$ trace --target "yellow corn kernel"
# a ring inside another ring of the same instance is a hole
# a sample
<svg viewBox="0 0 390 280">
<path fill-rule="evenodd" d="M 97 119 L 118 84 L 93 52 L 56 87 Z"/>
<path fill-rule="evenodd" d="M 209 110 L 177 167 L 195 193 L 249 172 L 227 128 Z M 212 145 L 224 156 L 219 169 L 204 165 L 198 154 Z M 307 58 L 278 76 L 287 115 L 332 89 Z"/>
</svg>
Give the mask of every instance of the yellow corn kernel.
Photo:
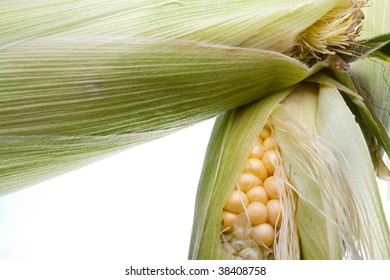
<svg viewBox="0 0 390 280">
<path fill-rule="evenodd" d="M 249 203 L 248 199 L 245 193 L 241 191 L 235 189 L 229 199 L 225 205 L 224 209 L 233 213 L 238 214 L 244 211 L 244 207 L 246 207 Z"/>
<path fill-rule="evenodd" d="M 281 207 L 280 200 L 276 199 L 271 199 L 273 200 L 269 200 L 266 205 L 268 216 L 268 221 L 273 227 L 278 226 L 281 224 L 282 216 L 281 211 Z"/>
<path fill-rule="evenodd" d="M 266 191 L 263 187 L 259 186 L 256 186 L 249 189 L 246 194 L 250 203 L 255 201 L 260 202 L 265 204 L 268 202 L 269 198 Z"/>
<path fill-rule="evenodd" d="M 244 192 L 246 192 L 252 187 L 257 186 L 261 186 L 262 184 L 262 180 L 261 180 L 256 176 L 250 173 L 243 173 L 240 177 L 238 184 L 238 189 Z"/>
<path fill-rule="evenodd" d="M 276 143 L 274 138 L 270 136 L 265 139 L 264 140 L 262 144 L 263 148 L 266 150 L 275 150 L 276 148 Z"/>
<path fill-rule="evenodd" d="M 264 140 L 271 135 L 271 132 L 269 128 L 265 127 L 264 127 L 259 136 L 262 140 Z"/>
<path fill-rule="evenodd" d="M 267 177 L 267 170 L 265 164 L 262 160 L 255 158 L 249 158 L 246 165 L 245 172 L 251 173 L 255 175 L 261 179 L 261 180 L 265 180 Z"/>
<path fill-rule="evenodd" d="M 231 212 L 227 211 L 223 211 L 222 214 L 221 218 L 222 222 L 222 230 L 231 230 L 236 219 L 237 219 L 237 215 Z"/>
<path fill-rule="evenodd" d="M 263 186 L 267 194 L 270 199 L 277 199 L 279 198 L 276 181 L 274 176 L 270 176 L 263 182 Z"/>
<path fill-rule="evenodd" d="M 260 246 L 269 247 L 274 243 L 274 228 L 271 224 L 265 223 L 255 226 L 253 229 L 252 237 L 255 242 Z"/>
<path fill-rule="evenodd" d="M 278 159 L 277 152 L 273 150 L 270 150 L 263 154 L 262 161 L 269 176 L 274 174 L 275 167 Z"/>
<path fill-rule="evenodd" d="M 267 207 L 262 203 L 260 202 L 253 202 L 249 204 L 247 208 L 247 212 L 251 225 L 257 225 L 263 223 L 265 223 L 268 219 Z"/>
<path fill-rule="evenodd" d="M 250 155 L 251 158 L 256 158 L 261 159 L 264 154 L 266 150 L 262 144 L 260 143 L 256 143 L 256 144 L 253 149 Z"/>
</svg>

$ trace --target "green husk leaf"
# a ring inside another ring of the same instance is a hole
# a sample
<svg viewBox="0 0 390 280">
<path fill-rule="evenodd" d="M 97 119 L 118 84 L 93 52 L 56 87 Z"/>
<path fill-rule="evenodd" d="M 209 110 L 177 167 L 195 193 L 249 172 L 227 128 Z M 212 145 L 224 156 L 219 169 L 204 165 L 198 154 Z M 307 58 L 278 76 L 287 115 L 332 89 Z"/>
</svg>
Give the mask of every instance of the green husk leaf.
<svg viewBox="0 0 390 280">
<path fill-rule="evenodd" d="M 386 58 L 386 54 L 390 51 L 389 49 L 390 45 L 390 33 L 386 33 L 363 41 L 358 42 L 353 50 L 350 51 L 356 56 L 343 55 L 341 56 L 346 62 L 350 63 L 356 61 L 360 58 L 366 56 L 377 57 L 378 53 L 382 53 Z"/>
<path fill-rule="evenodd" d="M 390 76 L 390 64 L 385 61 L 372 57 L 369 58 L 361 59 L 351 64 L 352 76 L 359 81 L 360 86 L 369 94 L 368 98 L 371 105 L 387 131 L 388 134 L 390 130 Z M 390 19 L 387 12 L 390 10 L 390 1 L 384 0 L 375 0 L 370 2 L 363 12 L 365 13 L 364 27 L 361 34 L 363 38 L 374 38 L 383 34 L 387 34 L 387 37 L 390 32 Z M 380 154 L 383 155 L 384 150 L 380 148 Z M 384 48 L 388 51 L 388 43 Z"/>
<path fill-rule="evenodd" d="M 214 127 L 207 151 L 197 193 L 196 204 L 189 256 L 189 259 L 224 259 L 229 258 L 228 254 L 222 251 L 220 247 L 220 216 L 225 203 L 234 187 L 244 167 L 253 146 L 270 113 L 293 89 L 289 89 L 273 95 L 252 104 L 230 111 L 219 116 Z"/>
<path fill-rule="evenodd" d="M 360 129 L 341 96 L 337 92 L 337 90 L 325 86 L 321 86 L 319 98 L 319 104 L 316 122 L 317 131 L 318 135 L 330 143 L 329 147 L 337 159 L 343 167 L 344 172 L 353 192 L 353 197 L 356 202 L 359 218 L 358 224 L 362 227 L 360 235 L 363 239 L 364 251 L 364 257 L 371 259 L 390 259 L 390 235 L 389 228 L 383 210 L 374 171 L 370 159 L 370 155 L 363 135 Z M 328 108 L 332 108 L 331 113 Z"/>
<path fill-rule="evenodd" d="M 373 52 L 370 56 L 374 58 L 376 58 L 384 61 L 390 63 L 390 48 L 385 48 L 387 49 L 382 48 L 381 50 Z"/>
<path fill-rule="evenodd" d="M 0 140 L 2 157 L 0 161 L 0 195 L 37 182 L 45 178 L 79 166 L 108 153 L 165 135 L 178 129 L 257 99 L 295 84 L 324 66 L 320 64 L 310 69 L 297 61 L 263 49 L 288 53 L 299 34 L 331 10 L 345 4 L 340 0 L 303 1 L 299 0 L 277 1 L 233 0 L 223 1 L 189 0 L 177 1 L 145 0 L 125 1 L 81 0 L 76 2 L 69 0 L 46 1 L 6 0 L 0 3 Z"/>
<path fill-rule="evenodd" d="M 356 105 L 360 113 L 360 114 L 368 128 L 375 137 L 380 145 L 389 156 L 390 152 L 390 137 L 386 129 L 373 106 L 370 99 L 371 94 L 365 92 L 358 80 L 352 78 L 348 72 L 344 71 L 336 71 L 335 74 L 337 78 L 349 88 L 358 93 L 361 98 L 351 97 L 351 101 Z"/>
<path fill-rule="evenodd" d="M 390 62 L 390 34 L 387 34 L 388 39 L 387 43 L 370 54 L 371 57 L 378 58 L 387 62 Z"/>
<path fill-rule="evenodd" d="M 118 0 L 114 1 L 92 0 L 79 0 L 76 5 L 73 0 L 57 0 L 53 1 L 41 0 L 34 1 L 22 0 L 2 0 L 0 8 L 0 48 L 15 43 L 33 38 L 54 34 L 60 36 L 137 36 L 170 39 L 176 39 L 229 46 L 272 50 L 280 52 L 288 53 L 299 34 L 310 26 L 335 7 L 346 4 L 344 0 L 280 0 L 276 1 L 258 0 L 178 0 Z"/>
<path fill-rule="evenodd" d="M 275 128 L 276 139 L 282 153 L 283 163 L 289 172 L 289 180 L 298 194 L 297 211 L 297 223 L 303 259 L 364 259 L 370 252 L 368 248 L 369 242 L 361 232 L 365 229 L 358 217 L 356 203 L 353 197 L 352 185 L 347 181 L 347 175 L 344 171 L 345 166 L 335 155 L 335 150 L 328 148 L 332 144 L 325 140 L 317 134 L 320 103 L 318 85 L 303 84 L 283 101 L 281 106 L 271 113 L 271 123 Z M 335 123 L 333 127 L 335 133 L 343 133 L 344 128 Z M 328 107 L 327 114 L 334 114 L 333 110 Z M 297 106 L 300 102 L 305 106 Z M 336 151 L 343 154 L 344 150 Z M 348 141 L 355 141 L 351 137 Z"/>
<path fill-rule="evenodd" d="M 250 102 L 295 84 L 316 71 L 320 66 L 310 69 L 300 62 L 274 52 L 210 45 L 184 41 L 149 39 L 138 37 L 66 37 L 48 36 L 30 40 L 3 49 L 0 55 L 0 170 L 0 193 L 6 193 L 39 181 L 45 177 L 79 166 L 97 156 L 163 136 L 175 130 L 214 116 L 219 113 Z"/>
<path fill-rule="evenodd" d="M 356 93 L 356 92 L 340 83 L 333 79 L 329 76 L 321 73 L 316 73 L 305 80 L 305 81 L 310 82 L 326 85 L 336 88 L 350 96 L 350 97 L 355 99 L 362 100 L 362 97 Z"/>
<path fill-rule="evenodd" d="M 342 255 L 341 243 L 338 230 L 334 221 L 335 217 L 330 211 L 330 206 L 324 197 L 323 190 L 319 187 L 320 181 L 315 179 L 310 175 L 316 167 L 312 166 L 311 162 L 315 160 L 311 154 L 306 152 L 310 150 L 310 145 L 304 146 L 307 141 L 318 141 L 311 135 L 316 130 L 315 121 L 317 112 L 318 94 L 318 85 L 314 84 L 306 83 L 300 86 L 282 102 L 283 106 L 288 109 L 288 119 L 284 111 L 276 112 L 282 116 L 273 116 L 271 120 L 275 126 L 276 137 L 282 151 L 284 167 L 288 168 L 290 174 L 289 179 L 299 194 L 298 200 L 297 219 L 300 242 L 301 255 L 303 259 L 341 259 Z M 319 158 L 319 153 L 315 155 Z"/>
</svg>

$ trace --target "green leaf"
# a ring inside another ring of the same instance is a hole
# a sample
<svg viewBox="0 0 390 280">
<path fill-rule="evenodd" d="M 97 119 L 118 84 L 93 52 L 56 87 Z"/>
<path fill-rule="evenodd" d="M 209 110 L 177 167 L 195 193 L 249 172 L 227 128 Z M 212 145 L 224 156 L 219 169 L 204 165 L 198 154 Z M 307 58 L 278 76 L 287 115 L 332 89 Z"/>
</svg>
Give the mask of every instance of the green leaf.
<svg viewBox="0 0 390 280">
<path fill-rule="evenodd" d="M 77 4 L 72 0 L 38 0 L 34 1 L 22 0 L 3 0 L 0 4 L 0 48 L 25 40 L 37 37 L 55 34 L 61 36 L 136 36 L 183 40 L 229 46 L 272 50 L 280 52 L 288 52 L 299 35 L 303 31 L 336 6 L 344 4 L 342 0 L 283 0 L 274 1 L 262 0 L 167 0 L 118 0 L 114 1 L 94 0 L 78 0 Z"/>
<path fill-rule="evenodd" d="M 367 40 L 361 41 L 354 45 L 354 48 L 350 50 L 355 56 L 345 55 L 341 56 L 343 60 L 350 63 L 356 61 L 362 57 L 368 56 L 372 57 L 373 55 L 374 57 L 378 55 L 378 53 L 382 53 L 385 55 L 389 52 L 390 40 L 390 33 L 385 33 Z"/>
<path fill-rule="evenodd" d="M 362 133 L 353 116 L 344 101 L 335 89 L 322 86 L 320 92 L 318 114 L 316 121 L 317 134 L 331 144 L 329 147 L 341 165 L 353 192 L 353 196 L 357 207 L 360 222 L 358 224 L 361 228 L 360 236 L 363 240 L 362 244 L 367 247 L 363 256 L 370 259 L 390 259 L 390 233 L 383 210 L 373 167 L 370 163 L 370 157 L 368 149 Z"/>
<path fill-rule="evenodd" d="M 352 75 L 359 83 L 366 93 L 368 93 L 368 98 L 371 105 L 376 114 L 388 132 L 390 131 L 390 76 L 390 64 L 376 58 L 365 58 L 357 61 L 351 64 Z M 390 33 L 390 18 L 387 13 L 390 9 L 390 1 L 386 0 L 374 0 L 376 1 L 371 1 L 364 11 L 365 15 L 364 26 L 362 33 L 362 38 L 379 38 L 383 35 L 383 42 L 387 41 L 385 37 Z M 388 50 L 388 44 L 386 44 L 383 49 Z M 384 151 L 381 149 L 381 156 Z"/>
<path fill-rule="evenodd" d="M 150 0 L 118 1 L 88 0 L 57 0 L 51 1 L 3 0 L 0 4 L 0 150 L 2 156 L 0 163 L 0 193 L 6 193 L 75 167 L 105 154 L 168 134 L 178 129 L 257 99 L 295 84 L 324 66 L 318 65 L 310 69 L 297 61 L 273 52 L 267 52 L 259 49 L 288 52 L 299 34 L 335 7 L 344 3 L 340 0 L 322 0 L 314 2 L 307 0 L 268 1 L 264 0 L 225 1 L 188 0 L 178 1 Z"/>
<path fill-rule="evenodd" d="M 240 106 L 295 84 L 310 75 L 319 68 L 309 69 L 302 63 L 274 52 L 218 46 L 173 40 L 146 39 L 139 37 L 88 37 L 82 38 L 47 36 L 24 42 L 5 49 L 0 53 L 0 160 L 0 194 L 13 191 L 23 186 L 39 181 L 42 177 L 68 170 L 103 154 L 163 136 L 175 130 L 214 116 L 221 112 Z"/>
<path fill-rule="evenodd" d="M 282 153 L 283 164 L 288 170 L 289 174 L 289 179 L 295 190 L 298 193 L 296 219 L 299 235 L 300 242 L 301 258 L 306 259 L 342 259 L 342 250 L 339 230 L 336 226 L 335 215 L 331 205 L 336 203 L 330 204 L 325 195 L 326 186 L 323 181 L 325 174 L 329 174 L 328 169 L 318 163 L 325 159 L 324 153 L 320 154 L 322 147 L 319 142 L 314 133 L 316 130 L 316 118 L 318 107 L 318 96 L 319 86 L 313 83 L 303 83 L 281 103 L 286 111 L 280 110 L 272 113 L 272 122 L 275 127 L 275 133 L 277 141 Z M 336 174 L 332 174 L 331 177 L 336 177 Z M 317 79 L 322 79 L 319 75 Z"/>
<path fill-rule="evenodd" d="M 348 72 L 342 71 L 335 71 L 335 74 L 338 79 L 349 88 L 356 92 L 362 98 L 351 97 L 351 101 L 356 105 L 366 125 L 371 132 L 375 137 L 380 145 L 389 156 L 390 153 L 390 137 L 386 129 L 381 120 L 377 115 L 376 111 L 371 103 L 370 97 L 370 93 L 367 93 L 361 85 L 358 80 L 353 78 Z"/>
<path fill-rule="evenodd" d="M 384 61 L 390 63 L 390 43 L 389 43 L 384 46 L 376 51 L 370 54 L 370 57 L 376 58 Z"/>
</svg>

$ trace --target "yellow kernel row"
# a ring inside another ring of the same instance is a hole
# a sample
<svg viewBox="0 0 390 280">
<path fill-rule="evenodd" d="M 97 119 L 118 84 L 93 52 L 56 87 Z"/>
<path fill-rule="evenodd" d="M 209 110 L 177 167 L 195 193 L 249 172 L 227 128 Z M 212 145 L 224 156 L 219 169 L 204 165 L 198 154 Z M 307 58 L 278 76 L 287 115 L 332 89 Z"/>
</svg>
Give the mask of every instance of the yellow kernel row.
<svg viewBox="0 0 390 280">
<path fill-rule="evenodd" d="M 233 227 L 235 221 L 238 215 L 246 210 L 246 213 L 252 226 L 263 223 L 267 222 L 274 226 L 280 225 L 281 219 L 281 207 L 279 199 L 272 199 L 265 203 L 256 201 L 249 203 L 243 211 L 235 211 L 228 207 L 225 207 L 222 216 L 222 229 L 225 230 Z"/>
<path fill-rule="evenodd" d="M 229 240 L 232 238 L 236 240 L 243 240 L 252 239 L 258 246 L 270 249 L 274 241 L 276 229 L 280 226 L 282 217 L 281 212 L 281 204 L 279 199 L 278 186 L 275 175 L 275 167 L 278 163 L 278 148 L 275 140 L 269 127 L 265 127 L 259 135 L 258 140 L 251 152 L 246 164 L 244 171 L 241 175 L 235 189 L 225 204 L 221 219 L 222 221 L 221 225 L 222 233 L 227 234 L 232 233 L 229 238 L 224 239 Z M 246 227 L 242 223 L 242 219 L 237 218 L 244 214 L 250 225 L 250 231 L 242 230 Z M 224 247 L 229 247 L 226 243 Z"/>
<path fill-rule="evenodd" d="M 277 144 L 269 126 L 265 126 L 259 135 L 257 141 L 252 150 L 246 163 L 245 168 L 238 181 L 236 187 L 230 196 L 224 207 L 221 218 L 221 227 L 224 242 L 222 247 L 231 248 L 235 246 L 228 242 L 238 245 L 238 241 L 242 240 L 243 244 L 248 241 L 256 243 L 259 248 L 263 248 L 272 252 L 272 246 L 274 242 L 276 232 L 281 224 L 282 219 L 281 204 L 279 198 L 280 189 L 278 192 L 279 184 L 277 174 L 275 174 L 275 167 L 279 164 L 279 152 Z M 241 257 L 244 255 L 242 249 L 233 251 L 238 253 L 237 257 Z"/>
</svg>

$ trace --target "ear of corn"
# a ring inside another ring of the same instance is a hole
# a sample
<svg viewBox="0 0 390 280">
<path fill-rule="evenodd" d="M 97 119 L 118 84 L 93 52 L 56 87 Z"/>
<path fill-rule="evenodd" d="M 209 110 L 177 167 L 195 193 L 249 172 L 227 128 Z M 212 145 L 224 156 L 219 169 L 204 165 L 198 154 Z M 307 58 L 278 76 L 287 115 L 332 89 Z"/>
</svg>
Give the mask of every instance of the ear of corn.
<svg viewBox="0 0 390 280">
<path fill-rule="evenodd" d="M 363 136 L 351 113 L 337 90 L 328 87 L 302 84 L 292 92 L 285 92 L 227 114 L 217 123 L 206 159 L 198 194 L 193 233 L 190 251 L 190 258 L 206 259 L 215 258 L 252 258 L 254 255 L 259 258 L 294 259 L 301 257 L 305 259 L 389 259 L 390 245 L 389 230 L 382 208 L 369 153 Z M 275 227 L 273 244 L 265 247 L 269 254 L 264 254 L 264 246 L 256 245 L 255 228 L 247 225 L 253 222 L 248 203 L 242 199 L 243 210 L 237 210 L 230 207 L 231 201 L 240 188 L 240 174 L 252 171 L 244 164 L 251 159 L 250 153 L 262 128 L 267 121 L 270 125 L 280 150 L 284 172 L 286 173 L 285 185 L 297 195 L 296 204 L 293 196 L 287 199 L 291 203 L 281 203 L 288 209 L 288 213 L 282 212 L 282 225 Z M 236 222 L 231 222 L 225 212 L 232 212 L 237 215 Z M 246 226 L 239 216 L 243 213 L 248 213 Z M 246 234 L 240 236 L 242 226 Z M 290 247 L 283 246 L 287 239 Z M 253 253 L 253 248 L 261 252 L 257 254 Z"/>
<path fill-rule="evenodd" d="M 273 95 L 266 98 L 253 105 L 227 112 L 218 117 L 210 142 L 207 152 L 199 186 L 197 195 L 193 230 L 189 258 L 194 259 L 210 259 L 231 258 L 233 257 L 220 249 L 221 212 L 224 206 L 239 179 L 240 176 L 245 167 L 247 159 L 264 125 L 266 124 L 268 115 L 272 112 L 273 108 L 285 98 L 293 89 L 289 89 L 278 94 Z"/>
<path fill-rule="evenodd" d="M 180 128 L 229 110 L 218 118 L 209 147 L 199 189 L 189 258 L 211 259 L 230 258 L 257 259 L 375 259 L 390 258 L 389 231 L 381 206 L 370 156 L 363 136 L 338 90 L 349 93 L 355 111 L 376 138 L 368 137 L 371 146 L 381 145 L 389 153 L 389 82 L 388 59 L 389 43 L 388 0 L 379 0 L 372 2 L 366 14 L 368 20 L 380 24 L 363 28 L 364 36 L 380 42 L 367 53 L 355 40 L 361 30 L 362 12 L 367 0 L 242 0 L 201 0 L 163 1 L 157 0 L 113 1 L 91 0 L 17 1 L 3 0 L 0 4 L 0 195 L 9 192 L 123 148 L 160 137 Z M 336 55 L 352 56 L 362 49 L 364 54 L 372 52 L 383 59 L 383 64 L 369 61 L 355 62 L 350 73 L 343 64 L 332 65 Z M 320 75 L 306 79 L 324 67 L 329 67 L 342 84 Z M 371 158 L 380 157 L 382 152 L 373 151 Z M 357 84 L 353 75 L 357 76 L 363 86 Z M 264 97 L 261 101 L 242 106 Z M 367 90 L 367 97 L 360 89 Z"/>
</svg>

